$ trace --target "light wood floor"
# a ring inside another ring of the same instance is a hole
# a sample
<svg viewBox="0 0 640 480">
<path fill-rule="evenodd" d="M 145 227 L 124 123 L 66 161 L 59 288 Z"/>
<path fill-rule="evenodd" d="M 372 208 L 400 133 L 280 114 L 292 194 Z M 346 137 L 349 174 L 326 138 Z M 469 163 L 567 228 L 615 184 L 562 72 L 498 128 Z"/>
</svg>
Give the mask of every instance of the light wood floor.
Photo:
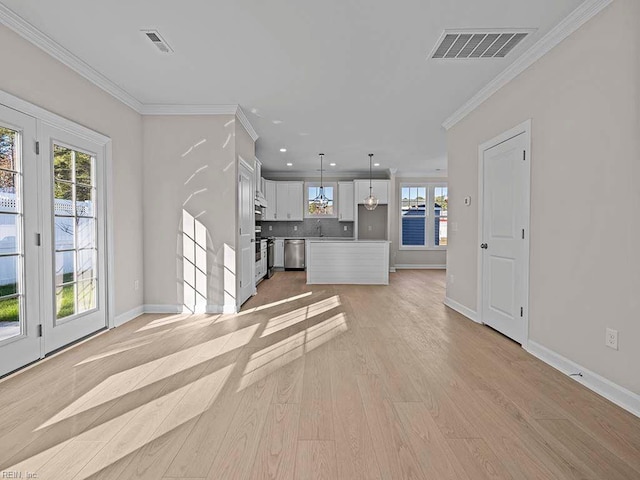
<svg viewBox="0 0 640 480">
<path fill-rule="evenodd" d="M 520 347 L 487 327 L 479 326 L 443 306 L 445 273 L 437 271 L 405 271 L 392 275 L 390 287 L 340 286 L 305 286 L 302 273 L 279 273 L 259 286 L 259 295 L 250 300 L 239 315 L 213 316 L 146 315 L 0 382 L 0 470 L 37 473 L 39 479 L 238 479 L 242 478 L 327 479 L 640 479 L 640 420 L 525 353 Z"/>
</svg>

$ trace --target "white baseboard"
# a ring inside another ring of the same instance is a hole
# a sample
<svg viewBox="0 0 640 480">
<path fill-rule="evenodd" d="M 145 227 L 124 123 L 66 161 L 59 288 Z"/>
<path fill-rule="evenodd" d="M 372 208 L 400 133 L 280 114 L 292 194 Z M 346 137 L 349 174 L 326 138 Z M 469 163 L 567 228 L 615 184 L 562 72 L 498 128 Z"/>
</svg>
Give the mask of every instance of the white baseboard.
<svg viewBox="0 0 640 480">
<path fill-rule="evenodd" d="M 144 313 L 144 306 L 140 305 L 140 306 L 134 308 L 122 314 L 116 316 L 114 320 L 114 327 L 118 327 L 136 318 Z"/>
<path fill-rule="evenodd" d="M 396 264 L 395 267 L 396 270 L 405 269 L 436 269 L 440 270 L 442 269 L 446 269 L 446 265 L 421 264 Z"/>
<path fill-rule="evenodd" d="M 444 304 L 450 308 L 454 310 L 473 321 L 479 323 L 477 312 L 476 312 L 465 306 L 453 300 L 448 297 L 445 297 Z"/>
<path fill-rule="evenodd" d="M 144 313 L 165 314 L 171 314 L 182 313 L 182 305 L 154 304 L 144 304 Z"/>
<path fill-rule="evenodd" d="M 640 417 L 640 395 L 634 393 L 594 372 L 533 341 L 529 340 L 526 350 L 534 356 L 563 373 L 567 374 L 581 372 L 583 377 L 575 376 L 570 377 L 624 409 L 637 416 Z"/>
</svg>

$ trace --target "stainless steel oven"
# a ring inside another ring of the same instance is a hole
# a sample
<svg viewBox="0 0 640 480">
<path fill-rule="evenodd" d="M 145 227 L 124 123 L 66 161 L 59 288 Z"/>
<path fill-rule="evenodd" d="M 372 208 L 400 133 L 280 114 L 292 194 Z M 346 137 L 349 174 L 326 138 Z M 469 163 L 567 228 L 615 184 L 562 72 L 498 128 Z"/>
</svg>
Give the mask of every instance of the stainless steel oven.
<svg viewBox="0 0 640 480">
<path fill-rule="evenodd" d="M 261 260 L 261 247 L 262 229 L 261 225 L 262 221 L 264 208 L 256 203 L 254 208 L 255 220 L 255 261 L 257 262 Z"/>
</svg>

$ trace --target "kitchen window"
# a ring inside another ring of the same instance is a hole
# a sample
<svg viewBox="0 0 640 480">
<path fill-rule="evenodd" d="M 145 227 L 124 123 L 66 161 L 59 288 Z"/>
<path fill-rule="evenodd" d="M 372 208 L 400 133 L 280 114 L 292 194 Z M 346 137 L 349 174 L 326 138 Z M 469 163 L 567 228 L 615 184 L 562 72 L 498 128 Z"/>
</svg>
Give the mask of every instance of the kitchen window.
<svg viewBox="0 0 640 480">
<path fill-rule="evenodd" d="M 415 249 L 419 250 L 430 249 L 445 249 L 447 244 L 448 189 L 446 184 L 441 183 L 435 184 L 425 183 L 427 184 L 402 184 L 400 190 L 400 249 Z"/>
<path fill-rule="evenodd" d="M 337 183 L 333 182 L 323 182 L 324 195 L 328 200 L 328 206 L 323 210 L 318 209 L 313 201 L 320 193 L 320 182 L 305 182 L 305 218 L 337 218 L 337 204 L 336 199 Z"/>
</svg>

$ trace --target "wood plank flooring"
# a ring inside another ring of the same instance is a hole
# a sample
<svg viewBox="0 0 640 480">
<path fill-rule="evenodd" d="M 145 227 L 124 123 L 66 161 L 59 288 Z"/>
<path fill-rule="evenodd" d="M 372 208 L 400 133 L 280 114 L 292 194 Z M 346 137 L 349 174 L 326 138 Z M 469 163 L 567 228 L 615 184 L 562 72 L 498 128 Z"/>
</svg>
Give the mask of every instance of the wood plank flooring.
<svg viewBox="0 0 640 480">
<path fill-rule="evenodd" d="M 445 274 L 441 271 L 403 271 L 391 275 L 391 286 L 306 286 L 303 272 L 281 272 L 260 284 L 258 292 L 237 315 L 145 315 L 0 382 L 0 479 L 17 472 L 46 479 L 202 479 L 550 479 L 640 479 L 640 420 L 529 355 L 516 344 L 490 329 L 473 323 L 443 305 Z"/>
</svg>

